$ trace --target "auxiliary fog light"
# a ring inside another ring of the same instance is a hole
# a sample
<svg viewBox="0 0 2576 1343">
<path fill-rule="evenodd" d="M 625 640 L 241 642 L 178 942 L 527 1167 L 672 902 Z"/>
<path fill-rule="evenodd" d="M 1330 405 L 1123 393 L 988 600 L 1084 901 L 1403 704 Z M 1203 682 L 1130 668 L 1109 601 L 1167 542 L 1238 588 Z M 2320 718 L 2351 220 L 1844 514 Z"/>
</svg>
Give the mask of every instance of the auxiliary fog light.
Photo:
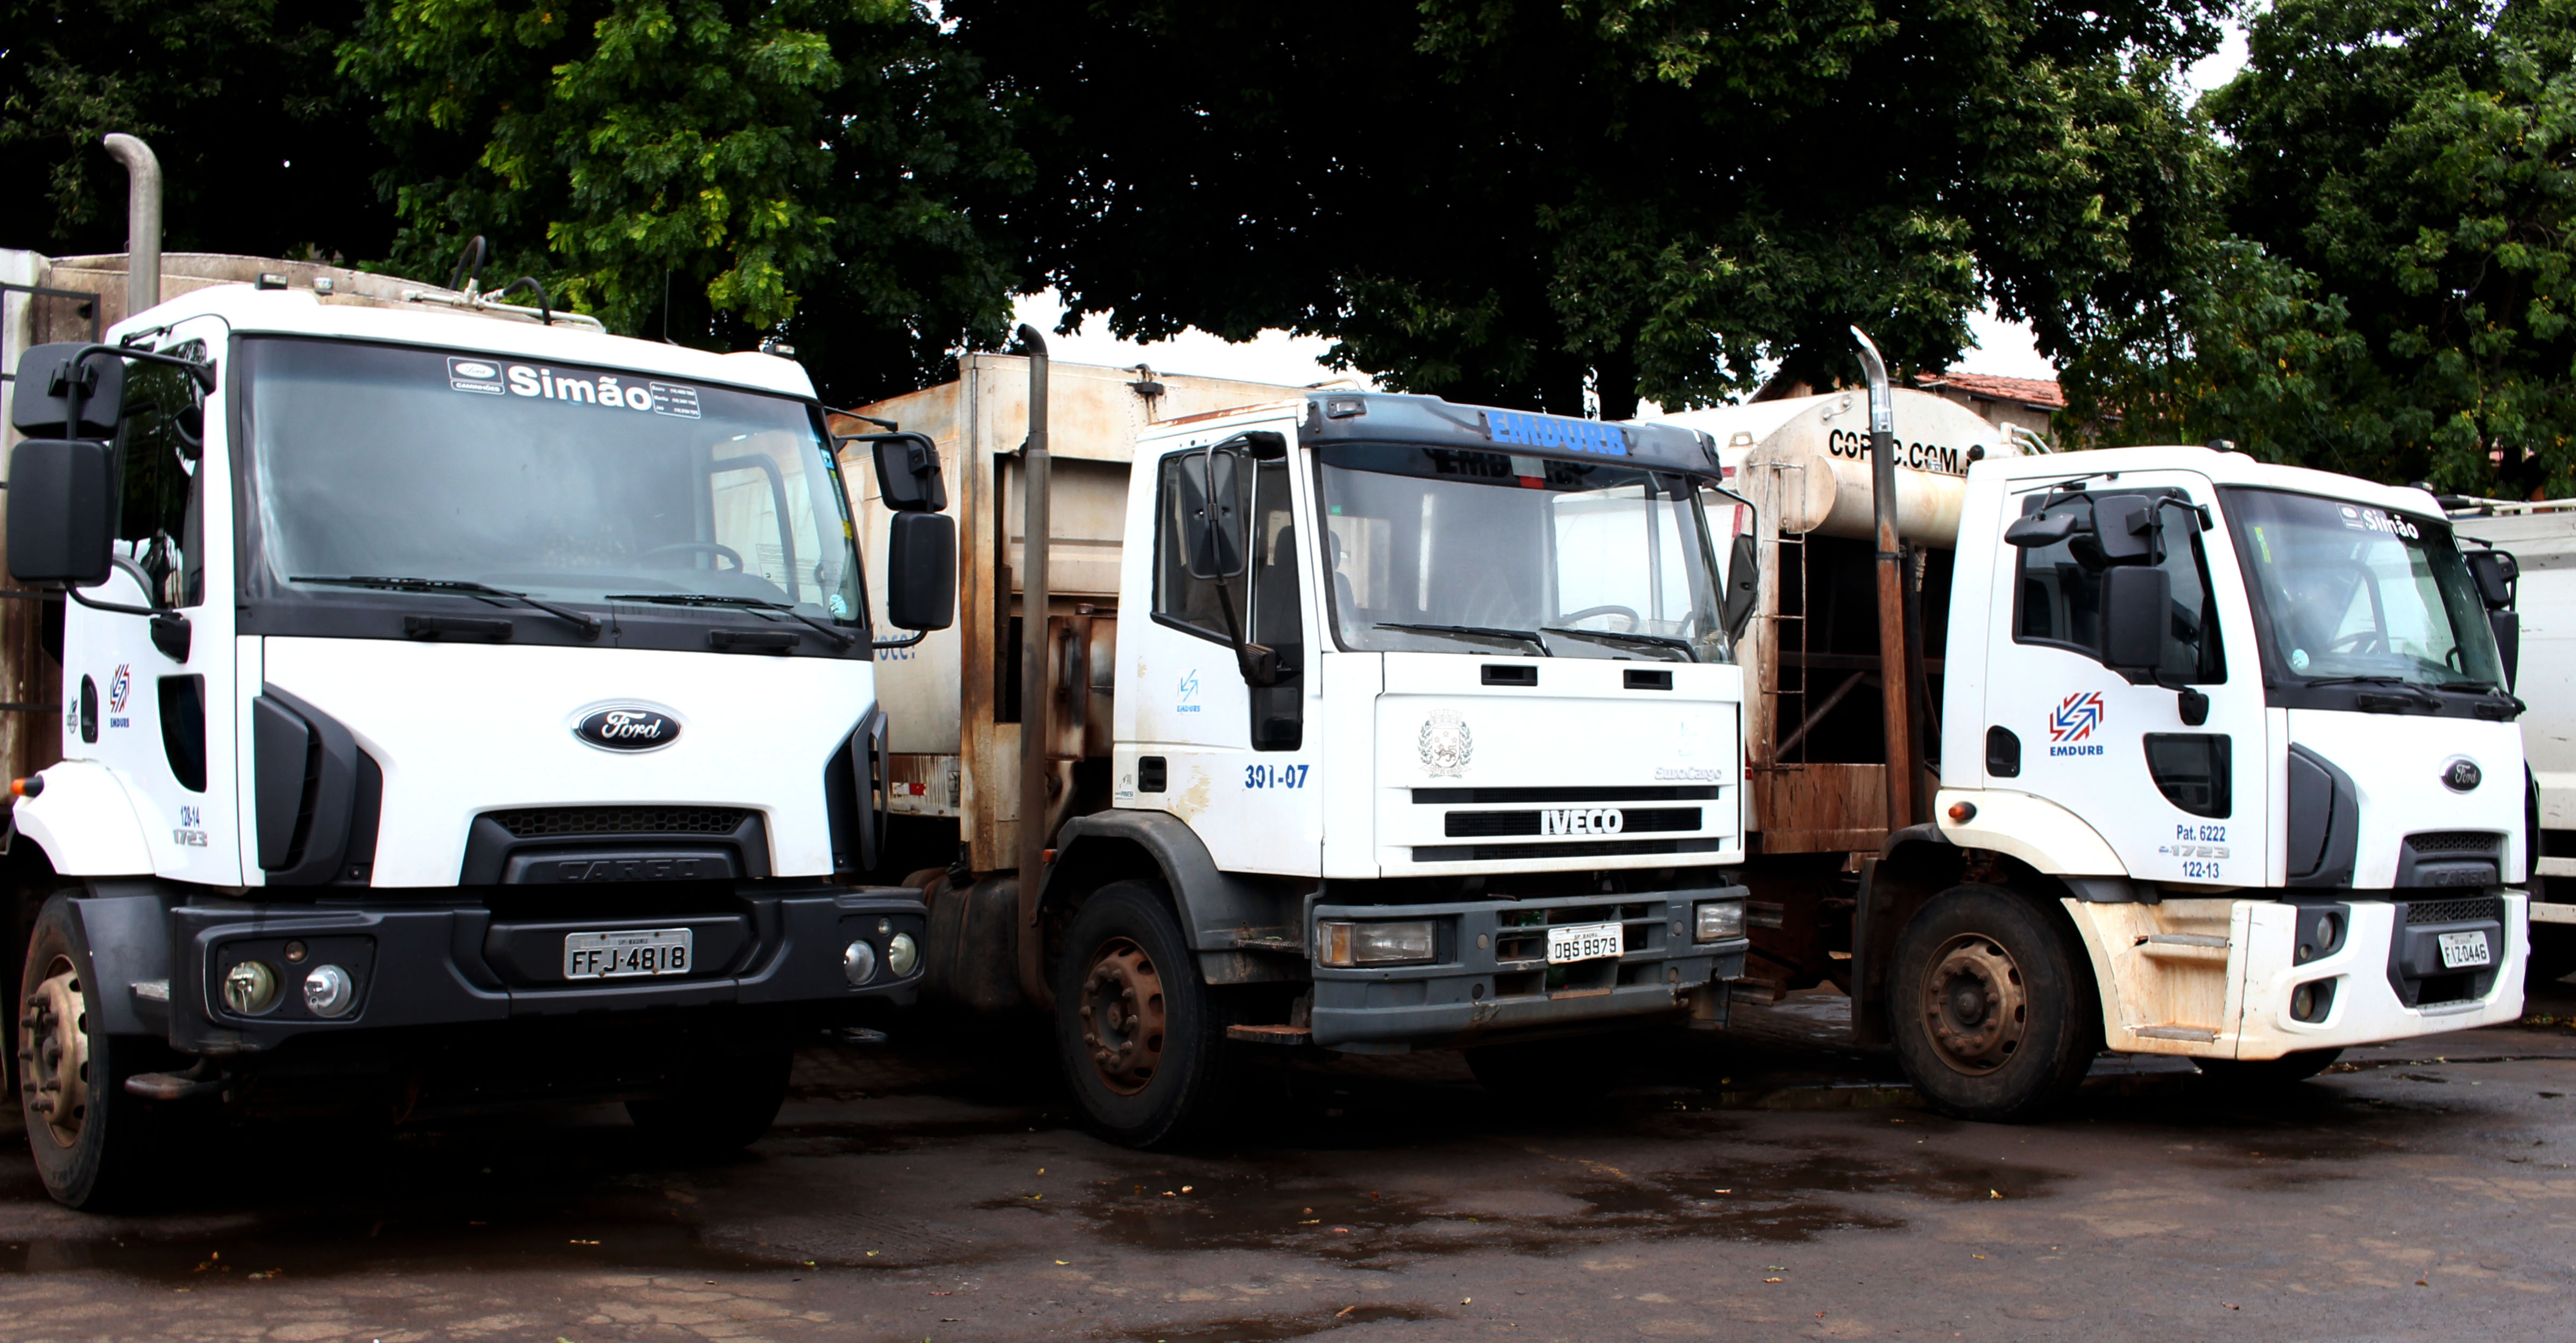
<svg viewBox="0 0 2576 1343">
<path fill-rule="evenodd" d="M 308 1011 L 319 1018 L 338 1018 L 353 1010 L 356 1000 L 356 985 L 350 973 L 338 965 L 324 964 L 316 967 L 305 976 L 303 987 L 304 1002 Z"/>
<path fill-rule="evenodd" d="M 2293 989 L 2290 999 L 2290 1012 L 2295 1021 L 2313 1024 L 2323 1021 L 2331 1011 L 2336 981 L 2331 978 L 2299 984 Z"/>
<path fill-rule="evenodd" d="M 1394 922 L 1334 921 L 1318 922 L 1320 964 L 1342 968 L 1375 965 L 1429 963 L 1436 957 L 1433 923 L 1427 920 Z"/>
<path fill-rule="evenodd" d="M 888 943 L 885 959 L 887 969 L 897 978 L 910 976 L 919 964 L 918 946 L 910 933 L 895 933 Z"/>
<path fill-rule="evenodd" d="M 878 963 L 877 954 L 872 944 L 862 939 L 851 942 L 845 950 L 843 958 L 845 973 L 848 983 L 854 987 L 866 984 L 875 977 Z"/>
<path fill-rule="evenodd" d="M 262 961 L 245 960 L 232 967 L 223 978 L 221 992 L 225 1006 L 236 1015 L 254 1016 L 265 1014 L 276 1006 L 279 998 L 279 976 L 271 966 Z"/>
<path fill-rule="evenodd" d="M 1728 900 L 1700 903 L 1695 908 L 1695 941 L 1704 943 L 1744 936 L 1744 905 L 1742 901 Z"/>
</svg>

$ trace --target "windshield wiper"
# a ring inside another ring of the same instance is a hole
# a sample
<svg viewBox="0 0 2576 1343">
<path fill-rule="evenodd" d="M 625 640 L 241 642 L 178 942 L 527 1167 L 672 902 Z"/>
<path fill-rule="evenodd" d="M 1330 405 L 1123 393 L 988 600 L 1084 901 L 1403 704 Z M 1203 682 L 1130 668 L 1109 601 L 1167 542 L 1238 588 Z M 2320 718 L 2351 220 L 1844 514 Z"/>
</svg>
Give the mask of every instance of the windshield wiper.
<svg viewBox="0 0 2576 1343">
<path fill-rule="evenodd" d="M 2340 685 L 2381 685 L 2404 691 L 2414 698 L 2413 702 L 2438 712 L 2442 703 L 2440 697 L 2422 684 L 2398 676 L 2381 674 L 2377 675 L 2351 675 L 2309 679 L 2304 683 L 2311 688 Z M 2366 712 L 2369 705 L 2363 705 Z"/>
<path fill-rule="evenodd" d="M 1377 628 L 1453 634 L 1525 642 L 1535 646 L 1543 656 L 1553 656 L 1544 639 L 1538 632 L 1489 627 L 1442 624 L 1379 622 L 1372 627 Z"/>
<path fill-rule="evenodd" d="M 688 593 L 655 593 L 651 594 L 611 594 L 603 599 L 612 602 L 622 601 L 691 606 L 718 606 L 771 611 L 785 614 L 807 625 L 833 641 L 836 650 L 845 651 L 856 641 L 853 637 L 803 614 L 790 605 L 756 598 Z"/>
<path fill-rule="evenodd" d="M 1541 627 L 1544 632 L 1584 638 L 1629 642 L 1678 649 L 1684 652 L 1689 661 L 1696 663 L 1695 649 L 1689 642 L 1679 638 L 1639 632 L 1586 630 L 1566 627 Z"/>
<path fill-rule="evenodd" d="M 2528 704 L 2505 688 L 2493 682 L 2481 680 L 2464 680 L 2440 683 L 2438 689 L 2468 693 L 2478 693 L 2500 702 L 2497 707 L 2510 706 L 2511 716 L 2517 716 L 2528 711 Z"/>
<path fill-rule="evenodd" d="M 353 587 L 396 592 L 506 598 L 555 616 L 578 627 L 585 639 L 595 639 L 603 627 L 598 618 L 532 597 L 525 593 L 468 580 L 373 576 L 290 576 L 290 582 Z"/>
</svg>

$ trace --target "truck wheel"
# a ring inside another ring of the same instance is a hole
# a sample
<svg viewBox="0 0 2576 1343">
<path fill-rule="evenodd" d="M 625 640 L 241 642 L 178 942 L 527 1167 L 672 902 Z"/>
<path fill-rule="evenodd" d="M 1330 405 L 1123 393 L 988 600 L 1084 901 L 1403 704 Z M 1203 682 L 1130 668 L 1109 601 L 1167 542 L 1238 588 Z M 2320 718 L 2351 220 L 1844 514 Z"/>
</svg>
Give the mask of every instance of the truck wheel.
<svg viewBox="0 0 2576 1343">
<path fill-rule="evenodd" d="M 2039 1118 L 2071 1097 L 2100 1050 L 2099 1007 L 2084 950 L 2073 932 L 2037 903 L 1995 886 L 1972 884 L 1952 888 L 1931 901 L 1910 921 L 1897 941 L 1888 1011 L 1896 1053 L 1910 1081 L 1936 1110 L 1960 1118 L 2004 1123 Z"/>
<path fill-rule="evenodd" d="M 1470 1070 L 1486 1090 L 1519 1110 L 1544 1115 L 1562 1115 L 1590 1108 L 1609 1094 L 1625 1076 L 1630 1059 L 1629 1042 L 1624 1036 L 1605 1037 L 1596 1035 L 1470 1047 L 1463 1052 Z"/>
<path fill-rule="evenodd" d="M 655 1144 L 678 1153 L 708 1155 L 734 1152 L 764 1136 L 784 1102 L 794 1051 L 786 1042 L 763 1040 L 712 1052 L 692 1063 L 678 1087 L 663 1097 L 626 1102 L 631 1121 Z"/>
<path fill-rule="evenodd" d="M 75 1210 L 103 1210 L 129 1205 L 150 1180 L 157 1125 L 149 1103 L 124 1093 L 123 1081 L 160 1061 L 167 1051 L 149 1038 L 111 1036 L 93 1031 L 100 988 L 93 980 L 89 953 L 65 894 L 48 899 L 32 929 L 21 984 L 17 1039 L 23 1115 L 34 1163 L 49 1195 Z"/>
<path fill-rule="evenodd" d="M 1222 1024 L 1184 936 L 1158 888 L 1127 880 L 1102 887 L 1082 906 L 1071 924 L 1056 971 L 1057 1042 L 1067 1082 L 1091 1129 L 1110 1141 L 1141 1148 L 1176 1146 L 1204 1127 L 1217 1105 L 1226 1055 Z"/>
<path fill-rule="evenodd" d="M 2231 1089 L 2254 1091 L 2285 1087 L 2316 1076 L 2339 1059 L 2342 1048 L 2297 1051 L 2269 1060 L 2197 1059 L 2193 1060 L 2204 1076 L 2214 1084 Z"/>
</svg>

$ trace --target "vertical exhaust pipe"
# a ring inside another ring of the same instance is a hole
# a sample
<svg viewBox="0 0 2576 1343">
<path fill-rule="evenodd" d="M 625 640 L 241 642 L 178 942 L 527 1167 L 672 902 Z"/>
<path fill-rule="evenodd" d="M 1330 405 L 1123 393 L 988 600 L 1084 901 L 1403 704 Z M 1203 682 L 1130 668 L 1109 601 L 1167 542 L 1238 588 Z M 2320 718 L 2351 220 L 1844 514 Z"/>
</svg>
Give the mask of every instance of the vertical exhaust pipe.
<svg viewBox="0 0 2576 1343">
<path fill-rule="evenodd" d="M 1886 780 L 1887 826 L 1891 834 L 1915 823 L 1915 794 L 1920 770 L 1913 739 L 1906 633 L 1906 583 L 1899 540 L 1893 436 L 1892 394 L 1884 361 L 1869 337 L 1856 326 L 1851 327 L 1868 385 L 1869 444 L 1875 528 L 1881 683 L 1887 764 Z"/>
<path fill-rule="evenodd" d="M 1022 991 L 1030 1002 L 1043 1006 L 1051 1002 L 1042 967 L 1038 910 L 1047 841 L 1048 782 L 1053 773 L 1048 759 L 1050 696 L 1047 617 L 1050 526 L 1048 416 L 1049 357 L 1044 339 L 1034 327 L 1023 323 L 1016 333 L 1029 354 L 1028 431 L 1022 455 L 1023 492 L 1022 617 L 1018 856 L 1018 964 Z"/>
<path fill-rule="evenodd" d="M 143 140 L 124 133 L 111 133 L 103 138 L 106 149 L 129 173 L 129 234 L 127 248 L 129 263 L 127 315 L 132 316 L 160 302 L 163 179 L 156 155 Z"/>
</svg>

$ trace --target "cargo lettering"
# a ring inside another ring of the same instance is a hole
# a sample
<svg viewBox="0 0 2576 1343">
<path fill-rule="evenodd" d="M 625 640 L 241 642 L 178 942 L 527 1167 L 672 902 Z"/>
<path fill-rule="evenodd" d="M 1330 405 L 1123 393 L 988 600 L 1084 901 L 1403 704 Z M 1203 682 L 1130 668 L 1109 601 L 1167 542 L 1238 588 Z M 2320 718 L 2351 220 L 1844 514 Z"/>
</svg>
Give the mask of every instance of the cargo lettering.
<svg viewBox="0 0 2576 1343">
<path fill-rule="evenodd" d="M 1894 446 L 1894 461 L 1901 467 L 1931 473 L 1964 476 L 1975 452 L 1982 458 L 1981 444 L 1965 449 L 1937 444 L 1896 442 Z M 1835 429 L 1828 433 L 1828 450 L 1830 455 L 1860 462 L 1868 459 L 1869 438 L 1866 432 Z"/>
</svg>

